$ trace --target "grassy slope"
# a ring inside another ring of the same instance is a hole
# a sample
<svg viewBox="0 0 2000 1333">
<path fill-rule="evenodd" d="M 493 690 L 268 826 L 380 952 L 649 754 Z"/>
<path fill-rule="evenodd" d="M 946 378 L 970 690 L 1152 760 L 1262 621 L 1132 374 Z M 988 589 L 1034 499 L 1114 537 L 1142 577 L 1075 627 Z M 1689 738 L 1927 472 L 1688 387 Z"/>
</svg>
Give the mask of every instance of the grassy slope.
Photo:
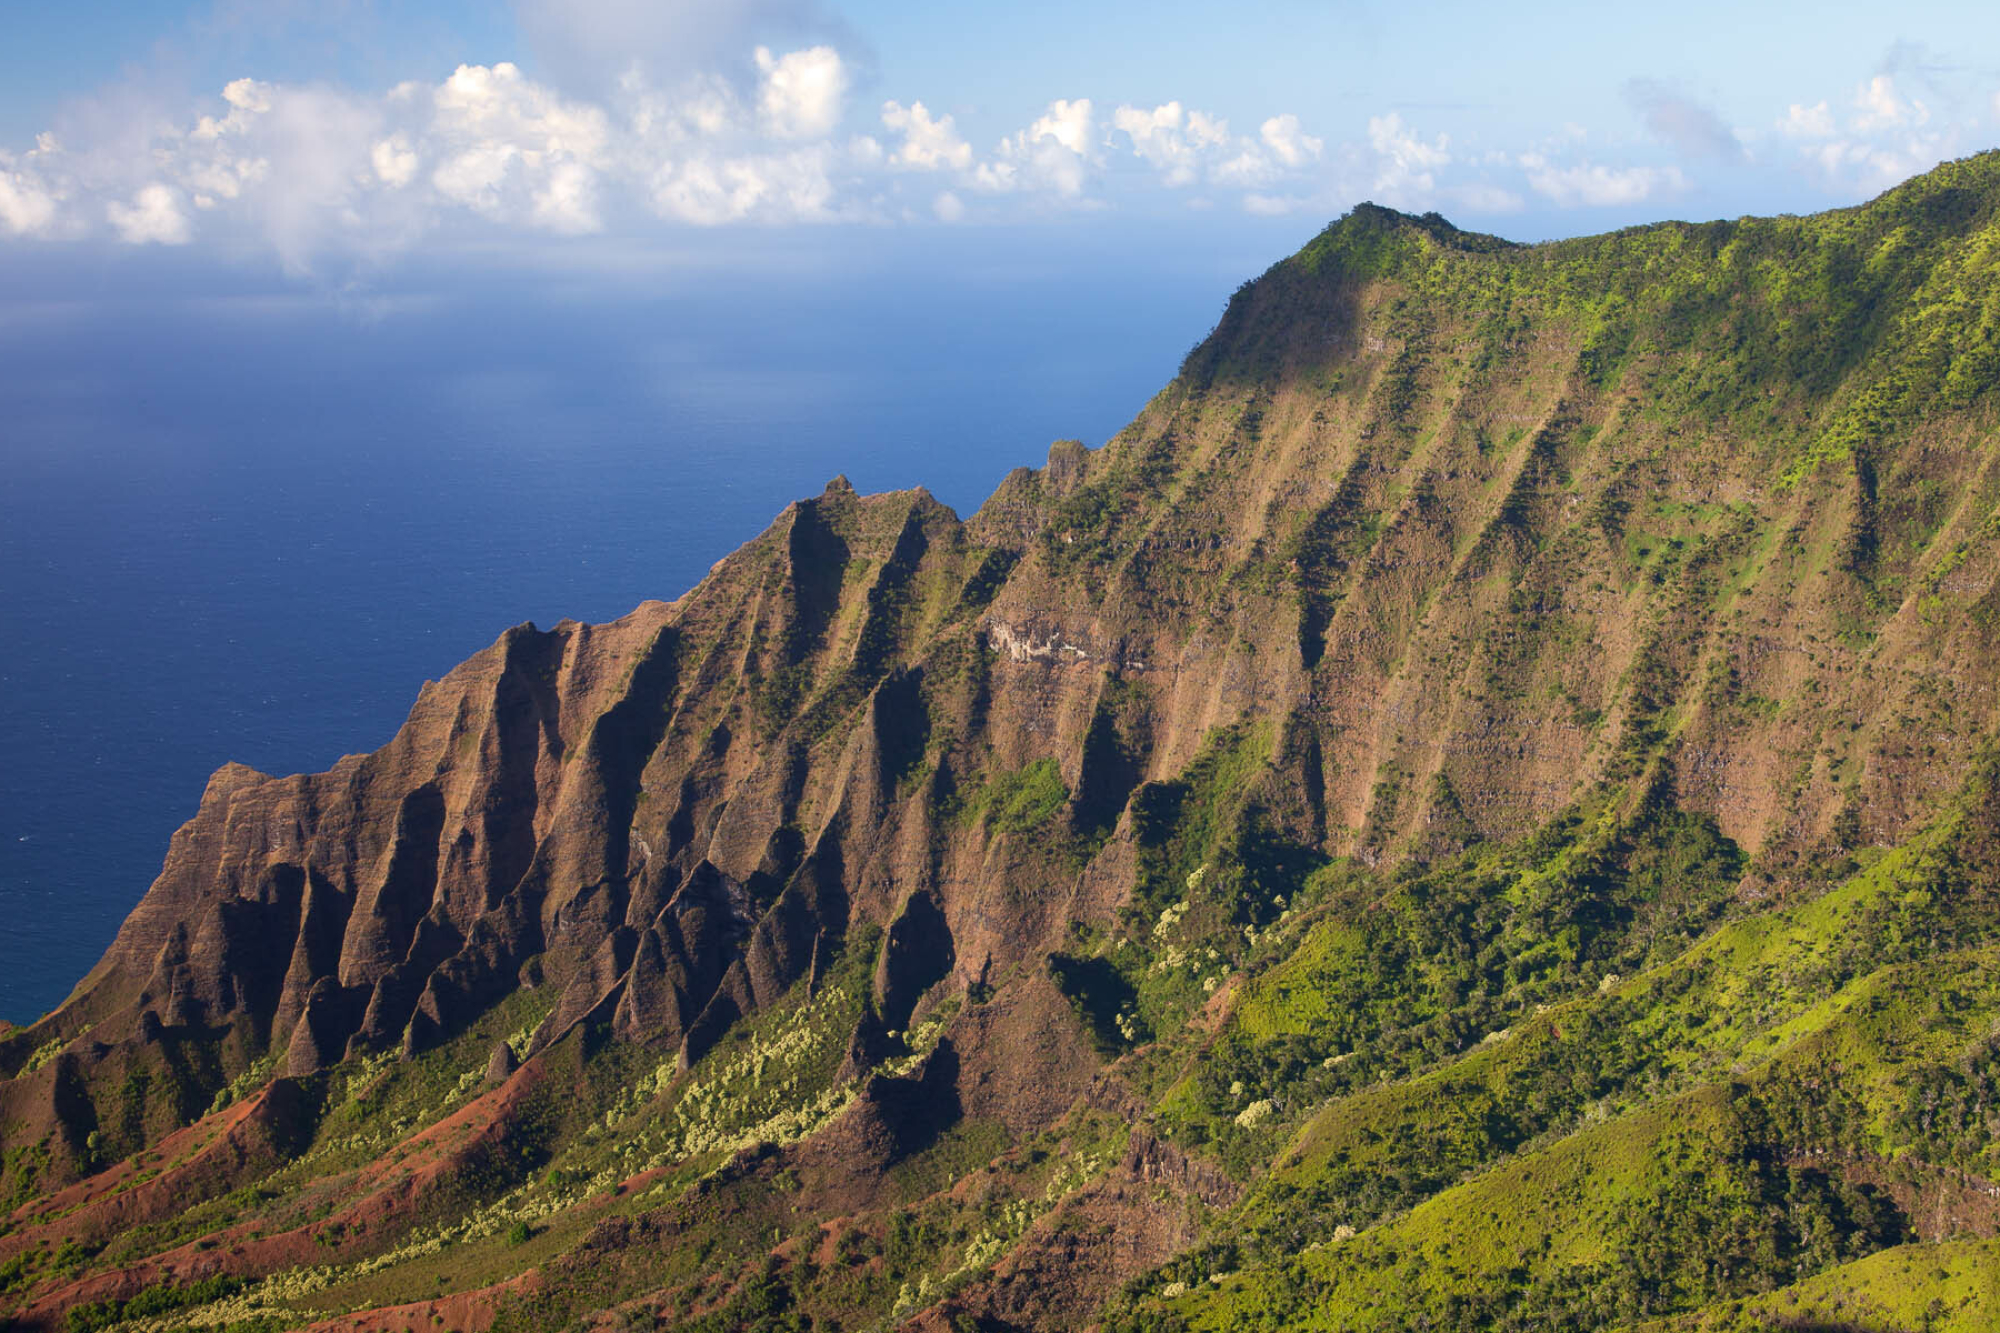
<svg viewBox="0 0 2000 1333">
<path fill-rule="evenodd" d="M 1819 899 L 1730 922 L 1681 955 L 1631 977 L 1610 976 L 1413 1077 L 1366 1086 L 1257 1126 L 1275 1146 L 1272 1165 L 1213 1242 L 1137 1288 L 1131 1325 L 1208 1328 L 1593 1327 L 1755 1294 L 1838 1265 L 1839 1278 L 1801 1284 L 1785 1309 L 1825 1311 L 1828 1291 L 1866 1294 L 1904 1268 L 1851 1262 L 1876 1247 L 1913 1239 L 1913 1199 L 1965 1190 L 1986 1197 L 2000 1166 L 1990 1089 L 2000 1017 L 2000 947 L 1991 884 L 1953 854 L 1967 835 L 1956 821 L 1895 851 Z M 1299 1024 L 1297 973 L 1351 947 L 1350 927 L 1316 925 L 1296 954 L 1245 990 L 1234 1029 L 1271 1041 Z M 1960 1327 L 1993 1317 L 1989 1251 L 1958 1247 L 1956 1263 L 1988 1284 L 1953 1279 L 1924 1298 L 1971 1296 Z M 1968 1070 L 1987 1090 L 1955 1120 L 1932 1112 L 1939 1087 L 1963 1086 Z M 1972 798 L 1991 820 L 1991 790 L 1976 783 Z M 1908 1294 L 1885 1289 L 1879 1300 L 1902 1310 Z M 1365 1044 L 1340 1064 L 1369 1058 Z"/>
</svg>

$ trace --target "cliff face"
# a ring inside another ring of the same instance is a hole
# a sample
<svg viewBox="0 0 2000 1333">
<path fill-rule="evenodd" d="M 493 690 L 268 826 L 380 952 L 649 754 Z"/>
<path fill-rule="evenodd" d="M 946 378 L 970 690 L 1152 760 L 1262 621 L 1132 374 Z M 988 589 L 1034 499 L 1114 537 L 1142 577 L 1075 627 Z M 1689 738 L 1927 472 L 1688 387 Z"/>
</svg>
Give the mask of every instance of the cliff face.
<svg viewBox="0 0 2000 1333">
<path fill-rule="evenodd" d="M 887 825 L 899 778 L 925 728 L 905 715 L 920 701 L 897 649 L 956 612 L 973 565 L 957 519 L 923 495 L 859 499 L 843 481 L 798 506 L 678 604 L 648 604 L 611 626 L 520 627 L 421 694 L 408 722 L 381 752 L 345 759 L 327 774 L 277 779 L 233 766 L 213 778 L 198 815 L 175 835 L 163 872 L 74 997 L 34 1032 L 90 1034 L 95 1044 L 199 1033 L 239 1052 L 282 1051 L 284 1070 L 306 1075 L 351 1053 L 424 1048 L 519 987 L 553 987 L 561 998 L 536 1049 L 592 1013 L 632 1038 L 672 1047 L 705 1041 L 808 970 L 823 932 L 841 933 L 853 908 L 884 920 L 927 878 Z M 819 716 L 790 717 L 810 697 Z"/>
<path fill-rule="evenodd" d="M 311 777 L 221 770 L 107 955 L 54 1015 L 0 1039 L 12 1216 L 0 1262 L 54 1236 L 105 1244 L 123 1156 L 149 1150 L 200 1184 L 138 1212 L 163 1219 L 335 1143 L 386 1054 L 413 1071 L 474 1057 L 502 1085 L 463 1109 L 410 1092 L 409 1116 L 461 1116 L 473 1143 L 519 1148 L 506 1170 L 458 1142 L 392 1207 L 355 1147 L 342 1232 L 294 1218 L 230 1232 L 236 1249 L 174 1249 L 178 1231 L 79 1268 L 16 1266 L 23 1318 L 218 1275 L 259 1278 L 300 1262 L 287 1234 L 350 1258 L 390 1252 L 445 1208 L 475 1211 L 589 1140 L 586 1123 L 680 1126 L 637 1167 L 685 1173 L 749 1218 L 741 1184 L 788 1171 L 806 1217 L 862 1216 L 913 1196 L 897 1165 L 958 1145 L 930 1183 L 955 1194 L 1054 1133 L 1091 1171 L 1034 1182 L 1074 1217 L 1137 1230 L 1119 1252 L 1063 1251 L 1047 1228 L 999 1233 L 929 1316 L 1056 1324 L 1085 1319 L 1118 1284 L 1191 1246 L 1257 1170 L 1150 1137 L 1098 1144 L 1172 1102 L 1171 1067 L 1240 1028 L 1233 997 L 1281 959 L 1262 942 L 1337 871 L 1382 882 L 1599 819 L 1625 885 L 1662 810 L 1709 831 L 1723 914 L 1807 901 L 1958 806 L 2000 717 L 2000 455 L 1992 446 L 2000 347 L 2000 163 L 1989 157 L 1942 169 L 1862 209 L 1822 217 L 1652 228 L 1529 248 L 1364 206 L 1240 292 L 1176 379 L 1100 452 L 1064 442 L 964 522 L 921 492 L 862 497 L 837 478 L 683 595 L 604 626 L 521 627 L 423 692 L 392 743 Z M 626 1185 L 563 1206 L 599 1229 L 567 1258 L 532 1252 L 553 1290 L 627 1299 L 645 1284 L 599 1286 L 611 1249 L 671 1253 L 687 1219 L 625 1208 Z M 794 1081 L 735 1160 L 688 1129 L 698 1096 L 759 1098 L 772 1060 Z M 1180 999 L 1147 988 L 1190 956 L 1214 975 Z M 1500 1014 L 1543 994 L 1519 966 L 1491 988 Z M 1242 1127 L 1309 1111 L 1279 1095 L 1240 1109 Z M 269 1128 L 212 1164 L 248 1104 Z M 580 1090 L 566 1109 L 537 1092 L 557 1069 Z M 922 1288 L 876 1311 L 922 1315 Z M 474 1306 L 516 1310 L 513 1288 Z"/>
</svg>

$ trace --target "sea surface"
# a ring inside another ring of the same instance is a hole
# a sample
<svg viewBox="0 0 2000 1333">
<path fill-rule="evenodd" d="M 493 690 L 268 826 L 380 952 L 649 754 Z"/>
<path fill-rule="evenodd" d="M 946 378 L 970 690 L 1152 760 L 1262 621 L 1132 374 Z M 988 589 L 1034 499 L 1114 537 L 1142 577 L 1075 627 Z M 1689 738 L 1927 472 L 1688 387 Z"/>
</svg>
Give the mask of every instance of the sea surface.
<svg viewBox="0 0 2000 1333">
<path fill-rule="evenodd" d="M 672 599 L 796 498 L 843 472 L 864 492 L 923 485 L 964 515 L 1015 465 L 1040 463 L 1054 438 L 1100 443 L 1131 418 L 1214 322 L 1230 289 L 1304 239 L 1290 231 L 1210 233 L 1197 226 L 1138 242 L 1108 226 L 1065 227 L 1060 241 L 964 232 L 775 235 L 725 253 L 604 244 L 561 270 L 479 253 L 337 282 L 160 254 L 76 256 L 52 247 L 0 261 L 0 1018 L 28 1022 L 57 1004 L 98 958 L 158 870 L 171 832 L 194 812 L 208 773 L 231 759 L 274 774 L 316 770 L 389 739 L 420 687 L 521 621 L 610 620 L 647 598 Z"/>
</svg>

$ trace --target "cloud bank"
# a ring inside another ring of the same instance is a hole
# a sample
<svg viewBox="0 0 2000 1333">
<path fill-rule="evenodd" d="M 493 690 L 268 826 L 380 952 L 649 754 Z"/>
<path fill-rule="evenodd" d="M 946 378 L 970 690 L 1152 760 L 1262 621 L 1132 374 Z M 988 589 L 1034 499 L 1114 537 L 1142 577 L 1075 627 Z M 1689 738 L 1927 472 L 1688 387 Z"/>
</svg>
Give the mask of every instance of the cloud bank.
<svg viewBox="0 0 2000 1333">
<path fill-rule="evenodd" d="M 240 78 L 191 108 L 109 102 L 19 151 L 0 150 L 0 242 L 101 241 L 146 248 L 212 244 L 272 252 L 289 272 L 309 272 L 325 260 L 383 260 L 441 236 L 488 233 L 561 239 L 678 226 L 892 225 L 1014 221 L 1108 208 L 1236 208 L 1251 214 L 1338 213 L 1364 197 L 1402 208 L 1494 217 L 1530 208 L 1627 210 L 1698 193 L 1705 173 L 1790 167 L 1832 193 L 1879 189 L 1968 147 L 2000 117 L 2000 96 L 1959 113 L 1907 88 L 1897 68 L 1884 68 L 1838 96 L 1793 102 L 1765 130 L 1734 128 L 1712 109 L 1659 80 L 1630 79 L 1624 96 L 1645 141 L 1564 131 L 1524 151 L 1471 147 L 1392 109 L 1344 126 L 1313 125 L 1281 108 L 1238 129 L 1220 114 L 1176 100 L 1113 105 L 1080 93 L 1023 112 L 1016 128 L 982 140 L 933 99 L 860 97 L 869 80 L 832 39 L 789 46 L 762 36 L 839 32 L 812 0 L 763 0 L 718 11 L 685 1 L 589 0 L 591 50 L 564 48 L 557 6 L 528 0 L 523 30 L 543 28 L 584 93 L 575 95 L 508 62 L 460 65 L 434 82 L 407 82 L 378 93 Z"/>
</svg>

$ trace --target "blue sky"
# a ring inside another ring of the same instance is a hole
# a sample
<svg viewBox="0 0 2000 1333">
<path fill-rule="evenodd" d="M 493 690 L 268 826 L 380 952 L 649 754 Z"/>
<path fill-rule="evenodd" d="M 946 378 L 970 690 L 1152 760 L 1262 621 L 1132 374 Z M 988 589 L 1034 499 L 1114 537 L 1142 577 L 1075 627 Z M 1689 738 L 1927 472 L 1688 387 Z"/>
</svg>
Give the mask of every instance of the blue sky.
<svg viewBox="0 0 2000 1333">
<path fill-rule="evenodd" d="M 914 6 L 880 0 L 516 0 L 511 3 L 208 0 L 34 7 L 9 16 L 0 70 L 0 246 L 72 251 L 146 246 L 270 268 L 293 279 L 361 283 L 445 250 L 483 249 L 512 263 L 562 265 L 636 244 L 698 244 L 754 229 L 988 226 L 1042 230 L 1117 222 L 1139 232 L 1199 218 L 1207 233 L 1263 234 L 1280 217 L 1301 235 L 1365 197 L 1527 240 L 1664 217 L 1809 210 L 1862 199 L 1935 162 L 2000 143 L 2000 6 L 1960 3 L 1392 5 L 1281 0 L 1245 9 L 1177 1 Z"/>
</svg>

